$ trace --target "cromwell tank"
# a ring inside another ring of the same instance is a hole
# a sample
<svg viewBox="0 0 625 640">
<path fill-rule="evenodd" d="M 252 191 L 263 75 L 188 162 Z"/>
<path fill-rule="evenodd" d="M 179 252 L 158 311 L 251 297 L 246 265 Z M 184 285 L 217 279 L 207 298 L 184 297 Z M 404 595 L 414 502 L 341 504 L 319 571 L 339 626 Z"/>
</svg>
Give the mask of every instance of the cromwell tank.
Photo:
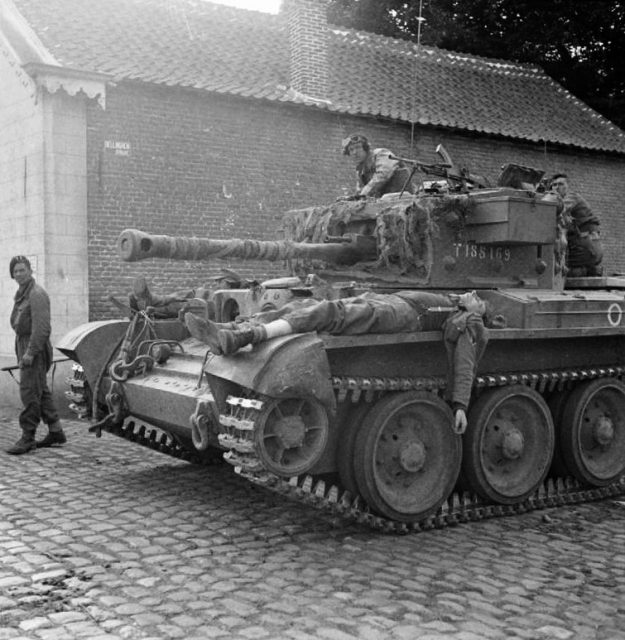
<svg viewBox="0 0 625 640">
<path fill-rule="evenodd" d="M 475 377 L 465 434 L 456 434 L 452 411 L 444 398 L 447 362 L 441 331 L 350 336 L 311 333 L 283 336 L 244 348 L 231 355 L 217 355 L 191 336 L 179 317 L 158 319 L 148 310 L 132 311 L 129 320 L 94 322 L 75 328 L 56 346 L 84 368 L 85 387 L 92 393 L 94 432 L 105 430 L 160 450 L 200 461 L 224 457 L 240 475 L 273 490 L 386 530 L 405 531 L 622 493 L 625 473 L 625 279 L 611 277 L 566 279 L 564 235 L 558 223 L 558 204 L 536 190 L 537 183 L 519 184 L 515 186 L 388 196 L 291 211 L 285 215 L 283 241 L 219 240 L 152 235 L 131 229 L 123 231 L 117 243 L 121 260 L 134 261 L 152 258 L 175 260 L 247 259 L 284 261 L 289 276 L 253 288 L 216 291 L 210 300 L 193 301 L 199 313 L 223 321 L 277 307 L 297 297 L 338 298 L 369 291 L 386 292 L 409 289 L 459 293 L 475 289 L 506 322 L 489 332 L 489 341 Z M 429 313 L 448 315 L 451 310 L 438 308 Z"/>
</svg>

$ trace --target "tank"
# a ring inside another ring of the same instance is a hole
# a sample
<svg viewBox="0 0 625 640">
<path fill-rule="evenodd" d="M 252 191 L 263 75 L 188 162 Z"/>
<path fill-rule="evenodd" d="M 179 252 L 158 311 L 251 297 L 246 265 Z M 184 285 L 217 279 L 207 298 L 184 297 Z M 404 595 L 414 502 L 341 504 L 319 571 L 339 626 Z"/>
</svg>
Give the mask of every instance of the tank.
<svg viewBox="0 0 625 640">
<path fill-rule="evenodd" d="M 250 288 L 215 290 L 209 300 L 196 300 L 196 312 L 223 322 L 277 308 L 298 297 L 335 299 L 373 291 L 381 293 L 410 289 L 443 292 L 477 291 L 505 321 L 489 331 L 489 342 L 474 379 L 466 431 L 460 436 L 453 428 L 453 413 L 445 398 L 447 360 L 441 331 L 365 335 L 291 334 L 220 356 L 191 336 L 178 316 L 156 319 L 147 311 L 132 311 L 129 319 L 88 323 L 69 332 L 56 347 L 83 367 L 78 387 L 93 407 L 91 429 L 99 435 L 103 430 L 196 462 L 224 460 L 250 481 L 310 505 L 387 531 L 406 532 L 559 504 L 596 499 L 623 492 L 625 468 L 625 279 L 616 277 L 566 278 L 565 251 L 556 202 L 530 184 L 504 185 L 496 187 L 397 194 L 290 211 L 284 216 L 283 240 L 269 241 L 171 237 L 127 229 L 118 238 L 119 257 L 127 261 L 244 259 L 282 261 L 286 276 Z M 450 309 L 429 309 L 429 313 L 447 315 Z"/>
</svg>

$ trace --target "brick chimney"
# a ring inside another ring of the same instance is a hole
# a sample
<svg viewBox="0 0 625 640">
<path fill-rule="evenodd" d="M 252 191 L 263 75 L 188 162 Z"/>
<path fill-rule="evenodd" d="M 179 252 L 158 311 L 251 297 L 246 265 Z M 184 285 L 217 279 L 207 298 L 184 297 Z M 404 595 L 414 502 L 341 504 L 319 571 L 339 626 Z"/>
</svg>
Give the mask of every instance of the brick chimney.
<svg viewBox="0 0 625 640">
<path fill-rule="evenodd" d="M 327 53 L 328 33 L 326 11 L 330 0 L 282 0 L 281 13 L 286 17 L 290 55 L 290 84 L 292 89 L 311 98 L 318 100 L 327 100 L 328 86 L 328 66 Z"/>
</svg>

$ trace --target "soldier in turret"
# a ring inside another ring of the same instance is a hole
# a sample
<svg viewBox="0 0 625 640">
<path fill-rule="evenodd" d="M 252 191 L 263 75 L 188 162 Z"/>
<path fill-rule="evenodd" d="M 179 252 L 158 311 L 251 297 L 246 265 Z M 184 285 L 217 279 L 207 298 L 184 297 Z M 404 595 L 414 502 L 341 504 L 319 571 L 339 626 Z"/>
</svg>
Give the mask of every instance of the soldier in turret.
<svg viewBox="0 0 625 640">
<path fill-rule="evenodd" d="M 356 196 L 371 197 L 378 198 L 387 193 L 404 192 L 412 193 L 415 189 L 410 180 L 410 170 L 400 161 L 394 158 L 394 154 L 390 150 L 383 148 L 372 149 L 368 140 L 363 134 L 353 134 L 342 141 L 343 154 L 349 156 L 355 164 L 358 181 Z"/>
<path fill-rule="evenodd" d="M 567 175 L 563 173 L 558 173 L 551 177 L 551 188 L 560 198 L 564 206 L 563 215 L 567 228 L 567 241 L 568 245 L 567 264 L 569 277 L 598 276 L 602 274 L 601 262 L 603 257 L 603 250 L 600 237 L 600 220 L 593 212 L 584 198 L 569 188 Z"/>
<path fill-rule="evenodd" d="M 191 313 L 186 314 L 184 320 L 192 336 L 209 345 L 214 354 L 229 355 L 249 344 L 255 344 L 278 336 L 316 331 L 339 335 L 354 335 L 370 333 L 396 333 L 442 329 L 448 357 L 448 396 L 454 413 L 456 430 L 462 434 L 467 427 L 466 411 L 477 366 L 488 340 L 483 318 L 490 313 L 486 303 L 473 292 L 462 294 L 442 294 L 410 290 L 388 294 L 368 293 L 348 298 L 321 301 L 309 300 L 303 303 L 289 304 L 269 314 L 255 314 L 249 323 L 234 323 L 220 324 L 205 320 Z M 442 319 L 442 313 L 431 313 L 432 310 L 446 312 L 446 319 Z"/>
</svg>

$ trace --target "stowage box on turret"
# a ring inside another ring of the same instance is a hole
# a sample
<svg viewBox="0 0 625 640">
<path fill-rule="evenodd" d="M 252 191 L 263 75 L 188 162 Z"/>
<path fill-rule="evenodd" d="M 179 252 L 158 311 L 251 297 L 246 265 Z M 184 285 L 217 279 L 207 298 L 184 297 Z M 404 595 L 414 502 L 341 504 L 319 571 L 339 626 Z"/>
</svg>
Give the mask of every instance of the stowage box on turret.
<svg viewBox="0 0 625 640">
<path fill-rule="evenodd" d="M 130 319 L 82 325 L 65 336 L 57 348 L 82 365 L 93 408 L 94 431 L 106 430 L 161 450 L 200 461 L 222 456 L 242 475 L 268 488 L 388 530 L 415 530 L 474 518 L 620 493 L 625 472 L 625 281 L 610 277 L 566 279 L 566 241 L 558 222 L 558 202 L 533 190 L 502 187 L 459 192 L 390 195 L 377 200 L 343 201 L 286 213 L 281 241 L 197 239 L 154 235 L 130 229 L 120 233 L 119 256 L 127 262 L 154 258 L 176 260 L 248 259 L 282 261 L 289 276 L 251 288 L 221 290 L 198 302 L 200 315 L 223 323 L 280 307 L 299 298 L 333 299 L 403 290 L 458 293 L 475 290 L 500 320 L 488 332 L 489 340 L 473 382 L 466 432 L 458 434 L 445 393 L 447 361 L 441 330 L 359 335 L 291 334 L 250 345 L 230 355 L 219 355 L 191 336 L 179 317 L 155 319 L 147 308 L 131 310 Z M 439 308 L 428 311 L 443 318 L 454 310 Z"/>
</svg>

